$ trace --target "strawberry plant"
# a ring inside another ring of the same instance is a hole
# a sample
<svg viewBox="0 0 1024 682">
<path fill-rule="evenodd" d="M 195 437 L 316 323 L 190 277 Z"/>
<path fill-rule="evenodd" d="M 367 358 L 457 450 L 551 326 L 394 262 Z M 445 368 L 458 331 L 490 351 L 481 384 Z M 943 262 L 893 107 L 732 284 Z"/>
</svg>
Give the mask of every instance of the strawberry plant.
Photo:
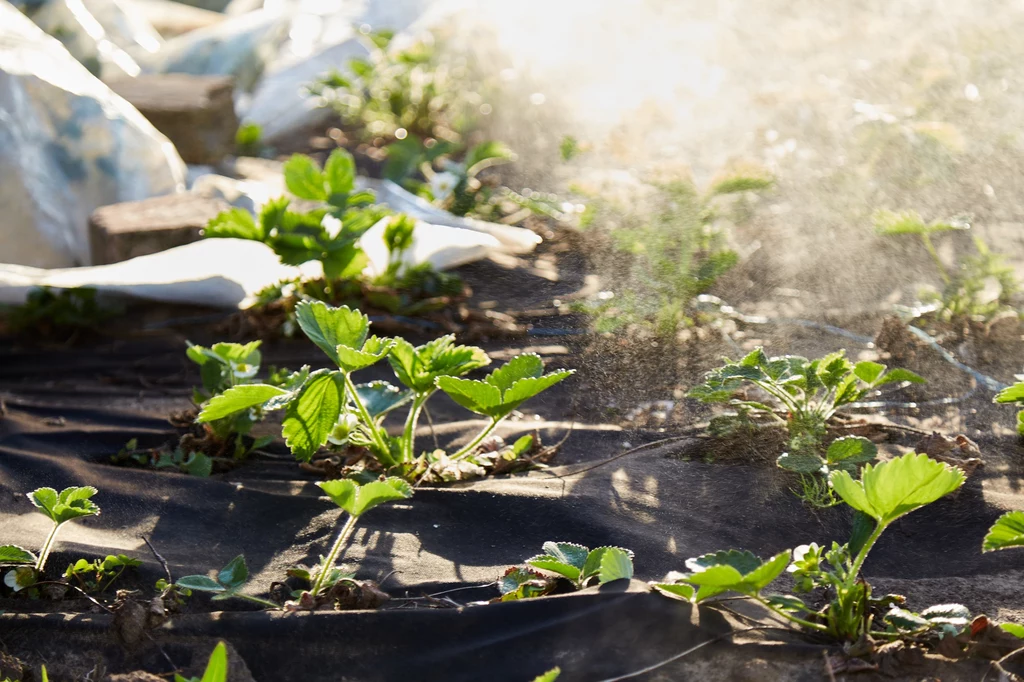
<svg viewBox="0 0 1024 682">
<path fill-rule="evenodd" d="M 631 579 L 633 575 L 632 550 L 608 546 L 592 549 L 575 543 L 550 541 L 543 544 L 544 553 L 530 558 L 524 562 L 532 568 L 515 567 L 509 568 L 498 582 L 499 590 L 502 594 L 501 601 L 509 601 L 546 595 L 555 587 L 555 580 L 533 569 L 552 573 L 565 580 L 575 589 L 583 589 L 595 581 L 599 584 L 621 579 Z"/>
<path fill-rule="evenodd" d="M 49 287 L 40 287 L 29 290 L 25 303 L 19 306 L 0 306 L 0 314 L 10 331 L 17 335 L 30 335 L 52 339 L 71 339 L 83 332 L 94 332 L 119 312 L 116 308 L 102 305 L 98 299 L 96 288 L 80 287 L 54 290 Z"/>
<path fill-rule="evenodd" d="M 952 272 L 941 259 L 931 238 L 938 234 L 971 229 L 968 220 L 963 218 L 925 223 L 919 214 L 913 211 L 896 212 L 879 210 L 873 216 L 876 233 L 887 236 L 916 235 L 931 258 L 943 284 L 941 291 L 922 291 L 922 301 L 934 306 L 937 319 L 948 322 L 956 319 L 969 318 L 990 319 L 1000 312 L 1011 309 L 1011 298 L 1021 289 L 1013 270 L 1001 255 L 992 253 L 981 238 L 974 238 L 976 254 L 959 260 Z M 989 294 L 993 282 L 998 286 L 994 297 Z"/>
<path fill-rule="evenodd" d="M 1000 391 L 994 398 L 994 402 L 1005 404 L 1015 404 L 1022 408 L 1024 408 L 1024 380 L 1010 386 Z M 1017 428 L 1018 434 L 1024 437 L 1024 409 L 1021 409 L 1017 415 Z"/>
<path fill-rule="evenodd" d="M 239 412 L 256 408 L 264 410 L 285 409 L 283 437 L 296 458 L 307 461 L 326 443 L 366 448 L 383 470 L 416 479 L 427 471 L 426 457 L 415 458 L 415 431 L 419 415 L 427 401 L 439 388 L 462 406 L 488 418 L 488 423 L 469 443 L 450 456 L 456 461 L 471 457 L 502 420 L 525 401 L 568 377 L 572 371 L 559 371 L 544 375 L 542 360 L 534 354 L 519 355 L 480 381 L 460 377 L 491 362 L 480 348 L 455 345 L 453 337 L 447 336 L 416 348 L 402 340 L 369 336 L 369 319 L 359 311 L 345 307 L 335 308 L 320 302 L 301 302 L 296 308 L 297 321 L 304 334 L 324 352 L 337 369 L 323 369 L 311 373 L 295 386 L 283 387 L 260 384 L 234 386 L 209 401 L 196 419 L 204 423 L 231 417 Z M 385 382 L 357 385 L 351 375 L 387 358 L 405 391 Z M 382 425 L 387 414 L 406 403 L 411 402 L 401 436 L 391 437 Z"/>
<path fill-rule="evenodd" d="M 965 482 L 962 471 L 919 454 L 911 453 L 877 465 L 866 464 L 859 482 L 846 470 L 830 471 L 829 480 L 837 495 L 856 512 L 851 540 L 844 544 L 833 543 L 829 550 L 812 542 L 762 560 L 749 551 L 731 550 L 717 552 L 686 560 L 687 572 L 673 572 L 662 582 L 652 583 L 653 588 L 668 596 L 697 604 L 730 591 L 754 600 L 786 620 L 806 630 L 851 643 L 863 637 L 894 639 L 948 633 L 957 634 L 969 625 L 970 615 L 966 608 L 957 604 L 934 606 L 918 613 L 903 608 L 904 598 L 897 595 L 873 596 L 871 585 L 861 575 L 862 568 L 877 540 L 896 520 L 931 503 L 958 489 Z M 791 594 L 766 594 L 765 589 L 787 571 L 794 577 L 794 591 L 804 593 L 824 587 L 831 599 L 819 610 Z"/>
<path fill-rule="evenodd" d="M 336 567 L 339 554 L 351 536 L 360 518 L 371 509 L 387 502 L 411 498 L 414 492 L 405 480 L 395 477 L 391 477 L 360 484 L 350 479 L 343 479 L 319 482 L 317 484 L 335 504 L 349 515 L 328 552 L 311 571 L 289 571 L 290 576 L 305 578 L 311 585 L 310 589 L 299 593 L 296 602 L 288 603 L 292 608 L 313 609 L 330 600 L 330 593 L 335 586 L 347 582 L 352 582 L 352 574 L 344 573 Z"/>
<path fill-rule="evenodd" d="M 54 489 L 46 487 L 37 489 L 27 495 L 29 499 L 39 512 L 48 517 L 54 523 L 38 554 L 15 545 L 0 546 L 0 565 L 16 566 L 4 576 L 4 583 L 15 592 L 31 587 L 36 584 L 42 575 L 60 529 L 66 523 L 75 519 L 100 514 L 100 508 L 90 499 L 99 491 L 91 486 L 67 487 L 59 493 Z"/>
<path fill-rule="evenodd" d="M 771 187 L 774 181 L 770 176 L 756 169 L 739 169 L 722 176 L 702 193 L 690 178 L 651 182 L 646 187 L 648 192 L 636 200 L 642 204 L 620 206 L 592 195 L 588 215 L 580 227 L 603 226 L 611 242 L 611 252 L 605 255 L 610 276 L 618 283 L 610 298 L 603 297 L 595 303 L 581 307 L 595 316 L 595 329 L 600 332 L 615 332 L 633 327 L 650 330 L 659 337 L 672 338 L 680 326 L 692 325 L 694 315 L 693 300 L 713 287 L 716 281 L 739 262 L 739 254 L 728 246 L 726 219 L 721 203 L 730 195 L 762 191 Z"/>
<path fill-rule="evenodd" d="M 249 572 L 243 555 L 238 555 L 212 577 L 205 575 L 190 575 L 179 578 L 175 583 L 176 587 L 186 590 L 204 592 L 213 594 L 212 599 L 216 601 L 237 598 L 241 599 L 267 607 L 277 609 L 281 605 L 268 600 L 242 593 L 242 589 L 249 578 Z"/>
<path fill-rule="evenodd" d="M 98 559 L 90 562 L 85 559 L 80 559 L 73 564 L 69 565 L 64 574 L 65 578 L 74 579 L 82 590 L 86 592 L 106 592 L 127 568 L 138 568 L 142 562 L 122 554 L 109 555 L 102 560 Z"/>
<path fill-rule="evenodd" d="M 924 381 L 919 375 L 904 369 L 887 370 L 885 365 L 871 361 L 851 362 L 842 350 L 819 359 L 810 360 L 799 356 L 768 357 L 759 347 L 737 362 L 725 358 L 724 365 L 707 373 L 703 383 L 692 388 L 687 395 L 708 403 L 727 403 L 739 409 L 738 419 L 746 423 L 754 419 L 768 419 L 785 425 L 789 434 L 789 449 L 777 458 L 778 466 L 803 476 L 819 474 L 826 478 L 831 471 L 840 470 L 855 473 L 858 467 L 875 459 L 878 449 L 864 437 L 853 436 L 836 439 L 825 449 L 822 444 L 826 436 L 828 423 L 840 408 L 862 400 L 869 392 L 887 384 Z M 813 481 L 805 481 L 803 497 L 827 506 L 836 502 L 828 491 Z M 768 396 L 768 403 L 752 399 L 738 393 L 747 386 L 754 386 Z"/>
</svg>

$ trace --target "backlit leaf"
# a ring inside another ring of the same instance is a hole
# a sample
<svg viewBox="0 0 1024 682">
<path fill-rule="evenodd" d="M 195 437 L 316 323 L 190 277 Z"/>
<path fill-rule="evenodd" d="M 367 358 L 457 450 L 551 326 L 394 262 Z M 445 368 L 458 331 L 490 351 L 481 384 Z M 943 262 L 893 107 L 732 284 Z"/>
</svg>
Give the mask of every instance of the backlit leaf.
<svg viewBox="0 0 1024 682">
<path fill-rule="evenodd" d="M 539 355 L 532 353 L 525 353 L 517 356 L 507 362 L 501 367 L 494 370 L 485 378 L 486 382 L 498 388 L 503 393 L 512 387 L 515 382 L 527 378 L 537 378 L 543 374 L 543 362 Z"/>
<path fill-rule="evenodd" d="M 53 521 L 58 524 L 77 518 L 100 514 L 100 508 L 89 499 L 98 492 L 96 488 L 88 486 L 66 488 L 58 494 L 51 488 L 40 488 L 28 494 L 30 501 Z"/>
<path fill-rule="evenodd" d="M 543 548 L 546 553 L 557 560 L 575 567 L 578 569 L 582 569 L 587 560 L 590 550 L 586 547 L 579 544 L 568 542 L 556 542 L 548 541 L 543 544 Z"/>
<path fill-rule="evenodd" d="M 352 516 L 360 516 L 376 506 L 394 500 L 410 498 L 413 494 L 412 489 L 407 482 L 400 478 L 390 477 L 383 481 L 374 481 L 361 485 L 350 479 L 343 479 L 320 482 L 316 483 L 337 505 Z"/>
<path fill-rule="evenodd" d="M 19 564 L 32 564 L 36 562 L 37 558 L 33 553 L 21 547 L 14 545 L 5 545 L 0 547 L 0 565 Z"/>
<path fill-rule="evenodd" d="M 348 151 L 339 148 L 332 151 L 325 164 L 323 174 L 330 194 L 351 194 L 354 188 L 356 169 L 354 159 Z"/>
<path fill-rule="evenodd" d="M 832 471 L 829 477 L 835 491 L 850 506 L 869 515 L 881 524 L 888 524 L 900 517 L 935 501 L 959 488 L 964 483 L 964 476 L 961 470 L 936 461 L 923 454 L 908 453 L 896 459 L 876 465 L 869 464 L 865 466 L 860 481 L 855 481 L 847 471 Z"/>
<path fill-rule="evenodd" d="M 580 579 L 580 568 L 574 566 L 551 555 L 539 555 L 526 560 L 526 563 L 536 568 L 556 573 L 574 582 Z"/>
<path fill-rule="evenodd" d="M 1003 514 L 989 530 L 983 541 L 982 550 L 986 552 L 1016 547 L 1024 547 L 1024 511 L 1011 511 Z"/>
<path fill-rule="evenodd" d="M 233 559 L 223 568 L 219 571 L 217 579 L 219 583 L 230 589 L 235 589 L 241 586 L 249 578 L 249 573 L 244 556 L 240 554 Z"/>
<path fill-rule="evenodd" d="M 886 366 L 880 363 L 868 361 L 862 361 L 855 364 L 853 370 L 856 376 L 864 382 L 870 385 L 874 383 L 884 373 Z"/>
<path fill-rule="evenodd" d="M 653 582 L 649 584 L 658 591 L 670 597 L 679 599 L 690 602 L 693 598 L 696 590 L 693 586 L 685 583 L 677 583 Z"/>
<path fill-rule="evenodd" d="M 211 654 L 206 668 L 200 682 L 227 682 L 228 668 L 228 659 L 226 647 L 224 642 L 219 642 L 215 647 Z"/>
<path fill-rule="evenodd" d="M 295 310 L 298 323 L 307 337 L 326 353 L 336 364 L 340 364 L 336 348 L 340 345 L 357 350 L 361 350 L 368 335 L 369 321 L 367 317 L 357 310 L 352 310 L 346 306 L 332 307 L 322 302 L 303 301 L 297 305 Z"/>
<path fill-rule="evenodd" d="M 338 345 L 335 350 L 339 365 L 345 372 L 353 372 L 371 366 L 388 354 L 393 344 L 392 340 L 371 335 L 364 343 L 361 349 L 350 348 L 342 344 Z"/>
<path fill-rule="evenodd" d="M 196 419 L 200 422 L 207 422 L 222 418 L 250 408 L 263 404 L 272 398 L 287 393 L 282 389 L 274 386 L 263 384 L 248 384 L 233 387 L 224 392 L 213 397 L 204 407 Z"/>
<path fill-rule="evenodd" d="M 286 186 L 289 192 L 297 197 L 309 200 L 326 201 L 328 196 L 324 175 L 313 160 L 307 156 L 299 154 L 295 154 L 284 163 L 282 168 Z"/>
<path fill-rule="evenodd" d="M 842 463 L 854 465 L 873 461 L 877 455 L 877 448 L 874 443 L 866 438 L 858 436 L 845 436 L 832 441 L 827 451 L 826 460 L 830 465 L 842 464 Z"/>
<path fill-rule="evenodd" d="M 442 376 L 436 380 L 437 386 L 457 403 L 465 408 L 482 415 L 490 415 L 501 405 L 501 394 L 498 388 L 488 383 L 481 381 L 469 380 L 446 376 Z"/>
<path fill-rule="evenodd" d="M 283 423 L 282 433 L 289 448 L 300 460 L 308 461 L 317 450 L 326 443 L 336 424 L 344 401 L 344 387 L 343 376 L 338 372 L 320 370 L 311 375 L 295 400 L 288 405 Z"/>
<path fill-rule="evenodd" d="M 631 555 L 621 548 L 613 547 L 608 547 L 602 556 L 600 570 L 598 574 L 599 583 L 603 584 L 611 581 L 623 579 L 632 579 L 634 570 Z"/>
<path fill-rule="evenodd" d="M 995 395 L 994 402 L 1001 403 L 1013 403 L 1024 402 L 1024 382 L 1020 382 L 1007 387 Z"/>
<path fill-rule="evenodd" d="M 176 581 L 176 585 L 192 590 L 217 593 L 224 592 L 226 588 L 215 580 L 207 576 L 201 575 L 191 575 L 180 578 Z"/>
</svg>

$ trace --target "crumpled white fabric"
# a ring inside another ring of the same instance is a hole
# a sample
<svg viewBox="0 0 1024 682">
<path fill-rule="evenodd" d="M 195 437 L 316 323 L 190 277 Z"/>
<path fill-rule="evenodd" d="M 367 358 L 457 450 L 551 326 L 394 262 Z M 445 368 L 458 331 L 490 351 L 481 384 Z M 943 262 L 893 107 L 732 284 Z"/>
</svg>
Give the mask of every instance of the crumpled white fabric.
<svg viewBox="0 0 1024 682">
<path fill-rule="evenodd" d="M 284 279 L 322 276 L 321 263 L 312 261 L 297 267 L 282 264 L 272 249 L 258 241 L 231 239 L 205 239 L 187 245 L 109 265 L 74 268 L 49 269 L 0 264 L 0 304 L 21 305 L 33 288 L 44 286 L 59 288 L 90 287 L 102 293 L 170 303 L 200 304 L 224 308 L 245 308 L 251 306 L 260 290 Z M 499 241 L 487 235 L 460 229 L 418 222 L 413 234 L 413 243 L 402 261 L 407 264 L 429 263 L 437 269 L 448 269 L 483 257 L 491 250 L 500 249 Z M 359 242 L 371 260 L 365 272 L 370 275 L 382 272 L 387 267 L 388 252 L 382 236 L 388 219 L 384 219 L 364 234 Z"/>
<path fill-rule="evenodd" d="M 131 106 L 90 73 L 57 40 L 49 36 L 6 0 L 0 0 L 0 216 L 0 262 L 47 267 L 61 267 L 89 263 L 88 217 L 96 207 L 179 191 L 184 189 L 185 167 L 172 144 Z"/>
</svg>

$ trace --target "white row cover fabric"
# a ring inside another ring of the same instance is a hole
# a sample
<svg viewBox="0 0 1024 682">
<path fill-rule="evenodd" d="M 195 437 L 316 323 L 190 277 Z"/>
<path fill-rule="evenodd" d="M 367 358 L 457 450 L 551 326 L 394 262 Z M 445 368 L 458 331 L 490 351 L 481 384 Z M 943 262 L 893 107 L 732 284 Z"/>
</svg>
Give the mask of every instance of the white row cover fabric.
<svg viewBox="0 0 1024 682">
<path fill-rule="evenodd" d="M 92 287 L 102 293 L 170 303 L 200 304 L 225 308 L 245 308 L 255 303 L 255 294 L 265 287 L 280 281 L 301 276 L 316 277 L 322 274 L 320 262 L 312 261 L 298 267 L 281 264 L 276 254 L 261 242 L 233 239 L 205 239 L 188 245 L 110 265 L 74 268 L 49 269 L 0 264 L 0 304 L 18 305 L 24 303 L 31 289 L 44 286 L 59 288 Z M 418 222 L 413 234 L 413 244 L 403 261 L 408 264 L 429 263 L 438 269 L 447 269 L 482 258 L 491 250 L 500 250 L 500 243 L 491 236 L 460 229 Z M 388 219 L 384 219 L 362 236 L 361 244 L 371 261 L 366 274 L 382 272 L 386 268 L 388 253 L 383 238 L 384 228 Z"/>
<path fill-rule="evenodd" d="M 87 219 L 96 207 L 184 190 L 185 166 L 173 146 L 140 113 L 90 73 L 57 40 L 49 36 L 6 0 L 0 0 L 0 217 L 0 262 L 46 267 L 63 267 L 90 263 Z"/>
</svg>

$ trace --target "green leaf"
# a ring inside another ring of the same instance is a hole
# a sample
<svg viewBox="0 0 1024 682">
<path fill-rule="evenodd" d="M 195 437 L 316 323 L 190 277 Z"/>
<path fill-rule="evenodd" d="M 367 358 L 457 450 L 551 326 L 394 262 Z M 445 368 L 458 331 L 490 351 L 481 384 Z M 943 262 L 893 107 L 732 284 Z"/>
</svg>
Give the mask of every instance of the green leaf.
<svg viewBox="0 0 1024 682">
<path fill-rule="evenodd" d="M 296 153 L 283 164 L 283 170 L 285 182 L 288 191 L 297 197 L 309 200 L 326 201 L 328 197 L 324 174 L 320 170 L 317 165 L 310 157 Z"/>
<path fill-rule="evenodd" d="M 879 363 L 868 361 L 862 361 L 855 364 L 853 370 L 854 374 L 862 381 L 869 385 L 873 385 L 876 380 L 884 373 L 886 366 Z"/>
<path fill-rule="evenodd" d="M 879 379 L 875 385 L 879 386 L 891 383 L 901 383 L 906 382 L 918 384 L 926 383 L 925 379 L 912 371 L 900 368 L 896 368 L 888 372 Z"/>
<path fill-rule="evenodd" d="M 548 541 L 543 544 L 543 549 L 547 554 L 556 560 L 574 567 L 579 570 L 582 570 L 587 560 L 590 550 L 586 547 L 579 544 L 568 542 L 558 542 Z"/>
<path fill-rule="evenodd" d="M 388 354 L 393 344 L 393 339 L 370 336 L 364 343 L 361 350 L 350 348 L 344 345 L 337 345 L 336 352 L 339 366 L 346 372 L 353 372 L 373 365 Z"/>
<path fill-rule="evenodd" d="M 512 446 L 512 452 L 517 457 L 528 451 L 532 447 L 534 440 L 533 435 L 524 435 L 517 439 Z"/>
<path fill-rule="evenodd" d="M 241 587 L 249 577 L 249 573 L 244 556 L 240 554 L 233 559 L 223 568 L 218 573 L 217 581 L 222 585 L 231 590 Z"/>
<path fill-rule="evenodd" d="M 342 373 L 320 370 L 311 375 L 295 400 L 288 405 L 282 431 L 286 443 L 294 455 L 304 461 L 308 461 L 317 450 L 325 444 L 339 418 L 345 398 L 344 380 Z"/>
<path fill-rule="evenodd" d="M 760 565 L 758 568 L 744 575 L 744 583 L 750 587 L 753 591 L 758 592 L 763 589 L 785 571 L 789 564 L 791 559 L 791 552 L 787 550 L 774 556 Z"/>
<path fill-rule="evenodd" d="M 264 233 L 254 220 L 252 214 L 241 208 L 235 208 L 220 213 L 209 221 L 202 234 L 207 238 L 234 238 L 260 241 L 264 240 Z"/>
<path fill-rule="evenodd" d="M 502 406 L 505 412 L 510 412 L 527 400 L 535 396 L 572 375 L 575 370 L 560 370 L 537 378 L 527 378 L 516 381 L 503 395 Z"/>
<path fill-rule="evenodd" d="M 834 440 L 830 445 L 826 454 L 826 460 L 829 465 L 850 465 L 855 469 L 856 465 L 873 461 L 877 455 L 877 448 L 874 443 L 866 438 L 858 436 L 846 436 Z"/>
<path fill-rule="evenodd" d="M 228 664 L 228 658 L 225 642 L 219 642 L 215 647 L 211 654 L 201 682 L 227 682 Z"/>
<path fill-rule="evenodd" d="M 202 453 L 196 452 L 191 452 L 182 466 L 185 472 L 191 475 L 201 477 L 209 477 L 213 469 L 213 460 L 208 456 Z"/>
<path fill-rule="evenodd" d="M 544 576 L 532 570 L 520 567 L 512 567 L 505 572 L 498 582 L 498 589 L 502 595 L 515 594 L 523 586 L 532 583 L 545 581 Z"/>
<path fill-rule="evenodd" d="M 353 350 L 361 350 L 367 338 L 369 327 L 369 319 L 357 310 L 352 310 L 346 306 L 332 307 L 322 302 L 303 301 L 296 306 L 296 317 L 300 327 L 309 339 L 328 355 L 330 359 L 340 366 L 341 361 L 337 353 L 337 346 L 342 345 Z"/>
<path fill-rule="evenodd" d="M 994 398 L 994 402 L 999 403 L 1024 403 L 1024 382 L 1019 382 L 1000 391 Z"/>
<path fill-rule="evenodd" d="M 442 376 L 436 379 L 436 385 L 458 404 L 476 413 L 490 416 L 501 404 L 501 393 L 499 389 L 484 381 L 469 380 L 446 376 Z"/>
<path fill-rule="evenodd" d="M 346 195 L 351 194 L 355 186 L 356 168 L 353 156 L 346 150 L 340 148 L 333 150 L 324 166 L 324 176 L 331 195 L 341 194 Z"/>
<path fill-rule="evenodd" d="M 485 378 L 486 382 L 496 387 L 503 393 L 511 388 L 514 383 L 522 379 L 540 377 L 543 373 L 543 362 L 539 355 L 532 353 L 525 353 L 515 357 L 499 368 L 494 370 Z"/>
<path fill-rule="evenodd" d="M 1013 623 L 1003 623 L 999 625 L 1002 630 L 1019 638 L 1024 639 L 1024 625 Z"/>
<path fill-rule="evenodd" d="M 614 547 L 608 547 L 602 556 L 600 570 L 598 576 L 600 584 L 622 579 L 631 579 L 633 576 L 633 563 L 630 553 L 620 548 Z"/>
<path fill-rule="evenodd" d="M 931 624 L 928 619 L 922 617 L 907 610 L 893 606 L 884 616 L 884 620 L 898 630 L 907 631 L 913 631 L 929 627 Z"/>
<path fill-rule="evenodd" d="M 526 563 L 536 568 L 556 573 L 574 582 L 578 581 L 580 577 L 580 568 L 574 566 L 551 555 L 539 555 L 526 560 Z"/>
<path fill-rule="evenodd" d="M 51 488 L 40 488 L 28 494 L 30 501 L 54 522 L 59 525 L 72 519 L 100 514 L 100 508 L 89 499 L 98 492 L 96 488 L 88 486 L 66 488 L 58 494 Z"/>
<path fill-rule="evenodd" d="M 811 613 L 812 609 L 805 604 L 801 599 L 792 595 L 772 595 L 767 598 L 768 603 L 778 609 L 786 612 L 795 614 L 806 613 Z"/>
<path fill-rule="evenodd" d="M 21 547 L 14 545 L 5 545 L 0 547 L 0 565 L 23 564 L 33 564 L 37 561 L 37 557 L 31 552 Z"/>
<path fill-rule="evenodd" d="M 207 422 L 226 417 L 246 409 L 266 403 L 269 399 L 288 393 L 284 390 L 274 386 L 263 384 L 248 384 L 233 387 L 224 392 L 213 397 L 205 406 L 195 420 L 201 422 Z"/>
<path fill-rule="evenodd" d="M 960 627 L 966 626 L 969 622 L 971 618 L 970 612 L 965 605 L 952 603 L 936 605 L 927 608 L 918 615 L 925 618 L 933 623 L 948 624 Z"/>
<path fill-rule="evenodd" d="M 409 401 L 413 395 L 411 391 L 404 391 L 385 381 L 376 381 L 370 383 L 356 385 L 356 391 L 371 417 L 375 418 L 385 414 Z"/>
<path fill-rule="evenodd" d="M 686 560 L 685 564 L 687 568 L 696 573 L 715 566 L 725 565 L 733 567 L 741 575 L 748 573 L 757 569 L 762 563 L 761 559 L 751 552 L 731 549 L 703 555 Z"/>
<path fill-rule="evenodd" d="M 352 516 L 358 517 L 376 506 L 390 501 L 412 497 L 413 491 L 407 482 L 400 478 L 390 477 L 382 481 L 374 481 L 361 485 L 350 479 L 343 479 L 320 482 L 316 483 L 337 505 Z"/>
<path fill-rule="evenodd" d="M 660 582 L 662 583 L 652 582 L 650 584 L 653 588 L 669 597 L 680 599 L 686 601 L 692 601 L 695 594 L 695 590 L 693 586 L 685 583 L 674 583 Z"/>
<path fill-rule="evenodd" d="M 778 467 L 802 474 L 812 474 L 821 471 L 823 464 L 822 458 L 812 452 L 801 451 L 793 453 L 785 452 L 777 458 L 776 462 Z"/>
<path fill-rule="evenodd" d="M 205 575 L 192 575 L 179 578 L 176 582 L 177 586 L 186 588 L 192 590 L 217 593 L 223 592 L 227 589 L 215 580 Z"/>
<path fill-rule="evenodd" d="M 329 252 L 327 256 L 321 259 L 324 270 L 324 276 L 330 280 L 351 280 L 359 278 L 369 263 L 369 256 L 353 241 Z"/>
<path fill-rule="evenodd" d="M 534 678 L 533 682 L 555 682 L 560 675 L 561 671 L 560 667 L 556 667 Z"/>
<path fill-rule="evenodd" d="M 856 481 L 845 471 L 831 471 L 829 478 L 835 491 L 850 506 L 869 515 L 880 524 L 887 525 L 900 517 L 935 501 L 959 488 L 964 483 L 964 476 L 961 470 L 936 461 L 923 454 L 908 453 L 896 459 L 876 465 L 869 464 L 865 466 L 860 481 Z"/>
<path fill-rule="evenodd" d="M 748 551 L 727 550 L 687 560 L 686 565 L 693 573 L 680 575 L 681 579 L 699 586 L 695 599 L 699 601 L 726 591 L 733 591 L 749 595 L 757 594 L 786 570 L 791 558 L 791 552 L 787 550 L 776 555 L 766 561 L 762 561 L 755 555 Z"/>
<path fill-rule="evenodd" d="M 1024 547 L 1024 511 L 1011 511 L 1003 514 L 989 530 L 983 541 L 982 551 L 987 552 L 1016 547 Z"/>
<path fill-rule="evenodd" d="M 605 556 L 612 550 L 626 553 L 632 559 L 632 551 L 621 548 L 608 546 L 592 549 L 587 556 L 586 561 L 581 571 L 580 580 L 581 583 L 588 581 L 592 577 L 596 576 L 600 577 Z"/>
<path fill-rule="evenodd" d="M 403 339 L 396 339 L 389 358 L 389 362 L 399 381 L 419 394 L 426 393 L 435 389 L 435 380 L 441 376 L 462 376 L 473 370 L 489 365 L 491 361 L 485 352 L 479 347 L 456 345 L 454 335 L 446 335 L 420 346 L 416 347 Z"/>
</svg>

